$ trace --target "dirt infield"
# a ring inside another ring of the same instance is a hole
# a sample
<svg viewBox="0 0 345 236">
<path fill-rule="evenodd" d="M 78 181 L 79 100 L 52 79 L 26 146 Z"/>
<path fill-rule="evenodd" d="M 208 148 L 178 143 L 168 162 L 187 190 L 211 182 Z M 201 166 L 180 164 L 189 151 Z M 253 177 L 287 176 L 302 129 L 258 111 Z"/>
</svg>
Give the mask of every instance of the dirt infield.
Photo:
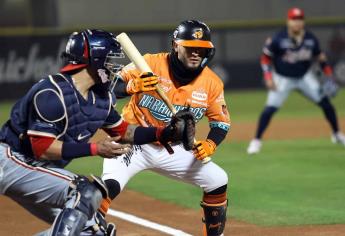
<svg viewBox="0 0 345 236">
<path fill-rule="evenodd" d="M 193 235 L 201 235 L 201 211 L 183 208 L 175 205 L 157 200 L 132 191 L 126 190 L 112 203 L 111 208 L 138 216 L 139 217 L 164 225 L 172 227 Z M 240 236 L 260 235 L 267 236 L 280 236 L 278 235 L 291 236 L 301 235 L 310 236 L 336 236 L 345 235 L 345 225 L 317 225 L 289 227 L 262 227 L 230 219 L 227 223 L 225 235 Z M 32 216 L 27 212 L 11 200 L 5 197 L 0 197 L 0 235 L 32 235 L 48 227 L 48 225 Z M 321 137 L 329 137 L 330 132 L 327 124 L 320 116 L 320 119 L 294 119 L 284 120 L 278 119 L 273 121 L 271 126 L 268 131 L 266 137 L 270 139 L 314 138 Z M 147 235 L 153 236 L 165 234 L 148 228 L 127 222 L 114 217 L 108 216 L 108 220 L 115 222 L 118 228 L 118 235 L 135 236 L 140 236 Z M 234 123 L 231 133 L 228 137 L 228 140 L 249 140 L 253 135 L 255 128 L 255 124 L 250 122 Z M 207 131 L 207 127 L 202 127 L 198 135 L 205 135 Z"/>
<path fill-rule="evenodd" d="M 201 211 L 192 210 L 180 207 L 173 204 L 165 203 L 132 191 L 126 190 L 112 203 L 111 208 L 128 213 L 134 214 L 139 217 L 164 225 L 178 229 L 193 235 L 201 235 Z M 345 229 L 345 225 L 320 225 L 289 227 L 262 227 L 230 219 L 227 223 L 225 235 L 240 236 L 277 236 L 281 235 L 288 236 L 294 236 L 298 235 L 309 236 L 339 236 L 344 235 Z M 0 197 L 0 207 L 1 211 L 0 218 L 0 235 L 29 236 L 47 228 L 49 226 L 32 216 L 11 200 L 4 197 Z M 114 217 L 108 216 L 108 220 L 115 222 L 118 228 L 118 235 L 133 236 L 154 236 L 165 235 L 164 233 L 124 221 Z"/>
</svg>

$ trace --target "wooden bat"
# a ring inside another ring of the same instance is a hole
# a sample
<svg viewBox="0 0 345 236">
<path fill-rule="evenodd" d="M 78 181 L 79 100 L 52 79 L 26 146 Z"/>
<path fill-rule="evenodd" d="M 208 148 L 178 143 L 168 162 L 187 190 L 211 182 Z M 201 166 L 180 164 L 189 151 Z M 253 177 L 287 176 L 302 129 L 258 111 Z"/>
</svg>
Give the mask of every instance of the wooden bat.
<svg viewBox="0 0 345 236">
<path fill-rule="evenodd" d="M 142 72 L 152 72 L 152 70 L 147 63 L 136 47 L 126 33 L 123 32 L 116 37 L 117 41 L 121 44 L 123 50 L 128 57 L 131 61 L 136 67 L 136 68 Z M 172 114 L 176 114 L 177 112 L 175 108 L 170 101 L 160 86 L 157 83 L 156 87 L 156 91 L 160 97 L 168 107 L 172 113 Z M 207 157 L 202 160 L 203 165 L 204 164 L 208 163 L 211 159 L 210 157 Z M 194 140 L 195 144 L 196 140 Z"/>
</svg>

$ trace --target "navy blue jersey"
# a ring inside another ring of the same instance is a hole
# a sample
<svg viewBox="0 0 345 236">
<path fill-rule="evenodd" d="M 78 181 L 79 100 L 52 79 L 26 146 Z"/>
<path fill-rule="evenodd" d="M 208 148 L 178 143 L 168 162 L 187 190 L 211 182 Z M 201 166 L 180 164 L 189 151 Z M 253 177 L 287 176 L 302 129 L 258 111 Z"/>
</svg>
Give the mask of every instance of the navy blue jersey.
<svg viewBox="0 0 345 236">
<path fill-rule="evenodd" d="M 274 68 L 277 73 L 281 75 L 298 79 L 303 77 L 303 76 L 309 69 L 313 62 L 314 58 L 320 54 L 321 52 L 318 40 L 310 31 L 306 31 L 304 37 L 302 41 L 299 45 L 289 36 L 286 28 L 279 32 L 272 38 L 267 39 L 266 43 L 263 49 L 264 53 L 272 58 Z"/>
<path fill-rule="evenodd" d="M 48 77 L 35 84 L 27 93 L 24 97 L 19 100 L 12 108 L 10 119 L 5 123 L 0 132 L 0 140 L 10 145 L 12 149 L 23 154 L 29 159 L 34 159 L 33 153 L 28 135 L 35 135 L 48 137 L 52 137 L 64 142 L 79 143 L 86 143 L 93 135 L 100 128 L 112 127 L 121 120 L 121 116 L 114 110 L 115 99 L 103 85 L 95 85 L 90 89 L 87 100 L 84 99 L 74 86 L 69 75 L 62 74 Z M 59 161 L 58 166 L 65 166 L 67 161 Z"/>
</svg>

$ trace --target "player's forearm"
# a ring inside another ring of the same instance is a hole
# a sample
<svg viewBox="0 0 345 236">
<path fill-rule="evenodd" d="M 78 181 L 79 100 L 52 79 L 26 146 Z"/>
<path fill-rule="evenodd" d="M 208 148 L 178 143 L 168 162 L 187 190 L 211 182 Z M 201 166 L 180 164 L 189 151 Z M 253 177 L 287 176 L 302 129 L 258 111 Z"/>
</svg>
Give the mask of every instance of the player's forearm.
<svg viewBox="0 0 345 236">
<path fill-rule="evenodd" d="M 146 144 L 151 143 L 157 141 L 157 134 L 158 128 L 154 127 L 143 127 L 136 125 L 128 125 L 125 132 L 121 137 L 121 142 L 126 143 L 138 145 Z"/>
<path fill-rule="evenodd" d="M 271 80 L 272 78 L 272 58 L 269 56 L 265 54 L 262 54 L 261 59 L 260 57 L 260 62 L 263 73 L 264 79 L 267 80 Z"/>
<path fill-rule="evenodd" d="M 157 141 L 157 134 L 156 136 L 157 128 L 155 127 L 143 127 L 136 125 L 132 124 L 128 124 L 126 121 L 122 121 L 120 124 L 115 127 L 109 128 L 104 128 L 105 132 L 112 137 L 117 136 L 121 136 L 121 143 L 136 144 L 138 145 L 145 144 Z"/>
<path fill-rule="evenodd" d="M 213 127 L 215 128 L 211 128 L 208 134 L 207 139 L 209 139 L 213 141 L 217 146 L 225 139 L 228 132 L 224 129 L 223 129 L 217 127 Z"/>
<path fill-rule="evenodd" d="M 323 71 L 323 73 L 327 76 L 331 77 L 333 75 L 333 71 L 330 65 L 329 64 L 326 56 L 324 52 L 320 53 L 317 59 L 318 59 L 320 66 Z"/>
<path fill-rule="evenodd" d="M 42 142 L 35 142 L 37 143 L 32 142 L 32 147 L 36 158 L 42 160 L 71 160 L 75 158 L 96 155 L 97 151 L 96 144 L 90 143 L 73 143 L 63 142 L 58 140 L 54 140 L 47 148 L 47 145 L 43 146 L 42 143 L 46 142 L 44 138 L 40 138 Z"/>
</svg>

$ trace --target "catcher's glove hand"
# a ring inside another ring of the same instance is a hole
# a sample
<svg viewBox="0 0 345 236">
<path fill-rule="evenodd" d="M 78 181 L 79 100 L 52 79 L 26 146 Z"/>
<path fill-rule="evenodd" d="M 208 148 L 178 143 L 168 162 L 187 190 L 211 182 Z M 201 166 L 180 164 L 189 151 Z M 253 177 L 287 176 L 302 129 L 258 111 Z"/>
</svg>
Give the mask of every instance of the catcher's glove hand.
<svg viewBox="0 0 345 236">
<path fill-rule="evenodd" d="M 205 139 L 207 140 L 197 141 L 195 144 L 193 148 L 193 153 L 196 159 L 201 160 L 206 159 L 204 158 L 209 157 L 215 152 L 216 148 L 216 144 L 210 139 Z"/>
<path fill-rule="evenodd" d="M 128 81 L 126 88 L 126 92 L 131 95 L 136 93 L 143 92 L 151 91 L 156 90 L 156 87 L 155 86 L 158 82 L 158 76 L 157 76 L 150 72 L 143 72 L 145 73 L 141 73 L 139 78 L 135 78 Z"/>
<path fill-rule="evenodd" d="M 158 128 L 157 133 L 157 140 L 167 149 L 170 154 L 174 153 L 173 150 L 169 144 L 169 142 L 182 142 L 184 147 L 187 151 L 192 150 L 195 136 L 195 121 L 193 113 L 189 111 L 189 108 L 178 112 L 174 115 L 172 117 L 170 124 L 164 128 Z"/>
<path fill-rule="evenodd" d="M 339 87 L 336 82 L 335 82 L 333 78 L 326 78 L 325 82 L 322 85 L 322 94 L 331 98 L 336 96 L 339 89 Z"/>
</svg>

